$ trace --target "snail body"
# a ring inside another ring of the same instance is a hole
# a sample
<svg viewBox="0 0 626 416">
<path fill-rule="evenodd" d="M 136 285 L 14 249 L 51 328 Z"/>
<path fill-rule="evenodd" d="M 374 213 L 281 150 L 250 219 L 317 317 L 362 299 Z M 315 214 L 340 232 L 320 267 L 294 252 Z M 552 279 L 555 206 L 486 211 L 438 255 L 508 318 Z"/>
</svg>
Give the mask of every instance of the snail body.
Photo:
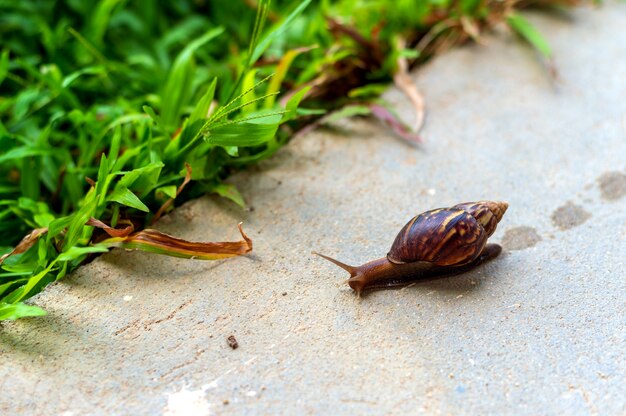
<svg viewBox="0 0 626 416">
<path fill-rule="evenodd" d="M 487 239 L 494 233 L 498 223 L 508 207 L 507 202 L 482 201 L 458 204 L 452 207 L 436 209 L 419 214 L 408 222 L 397 235 L 386 257 L 369 262 L 359 266 L 350 266 L 327 256 L 315 253 L 349 272 L 351 276 L 348 280 L 349 286 L 359 294 L 365 290 L 402 286 L 421 279 L 444 277 L 460 274 L 496 257 L 501 253 L 501 246 L 494 244 L 487 244 Z"/>
</svg>

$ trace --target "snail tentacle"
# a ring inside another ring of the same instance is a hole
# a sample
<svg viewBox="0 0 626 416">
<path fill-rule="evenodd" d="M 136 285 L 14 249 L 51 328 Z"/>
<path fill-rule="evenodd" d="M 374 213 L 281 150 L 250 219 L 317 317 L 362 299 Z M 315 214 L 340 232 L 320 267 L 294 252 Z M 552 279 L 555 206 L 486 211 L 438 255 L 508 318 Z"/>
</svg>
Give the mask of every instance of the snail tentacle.
<svg viewBox="0 0 626 416">
<path fill-rule="evenodd" d="M 352 266 L 350 266 L 335 259 L 317 252 L 314 251 L 311 253 L 319 256 L 335 264 L 345 270 L 349 272 L 351 276 L 352 277 L 356 276 L 357 272 L 357 268 Z"/>
</svg>

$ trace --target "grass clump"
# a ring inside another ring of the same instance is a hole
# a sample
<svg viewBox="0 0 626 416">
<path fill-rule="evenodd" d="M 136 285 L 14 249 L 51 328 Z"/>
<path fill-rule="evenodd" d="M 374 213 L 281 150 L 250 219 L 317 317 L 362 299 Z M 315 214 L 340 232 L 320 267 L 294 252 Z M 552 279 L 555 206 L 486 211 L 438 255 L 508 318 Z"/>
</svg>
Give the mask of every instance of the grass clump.
<svg viewBox="0 0 626 416">
<path fill-rule="evenodd" d="M 479 39 L 482 32 L 499 22 L 506 22 L 548 59 L 552 51 L 542 37 L 516 10 L 530 5 L 565 6 L 577 3 L 572 0 L 479 0 L 371 1 L 361 0 L 317 1 L 260 1 L 176 0 L 171 2 L 102 0 L 98 2 L 29 0 L 19 2 L 0 0 L 0 255 L 4 254 L 0 275 L 0 320 L 44 314 L 40 308 L 22 303 L 52 281 L 59 280 L 89 257 L 116 244 L 137 247 L 137 234 L 176 203 L 207 193 L 217 193 L 244 207 L 244 199 L 233 186 L 222 182 L 231 172 L 271 156 L 296 131 L 329 111 L 350 105 L 337 115 L 371 114 L 387 122 L 399 134 L 413 140 L 420 126 L 406 127 L 377 98 L 387 83 L 394 80 L 419 108 L 419 95 L 405 71 L 453 45 Z M 180 252 L 148 244 L 139 248 L 180 256 Z"/>
</svg>

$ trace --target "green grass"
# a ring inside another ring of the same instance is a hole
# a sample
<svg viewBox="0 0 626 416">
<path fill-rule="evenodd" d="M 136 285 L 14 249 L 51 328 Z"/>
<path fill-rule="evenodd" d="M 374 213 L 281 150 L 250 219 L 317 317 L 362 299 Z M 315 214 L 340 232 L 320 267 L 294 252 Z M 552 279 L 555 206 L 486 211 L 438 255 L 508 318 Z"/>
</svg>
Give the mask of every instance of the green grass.
<svg viewBox="0 0 626 416">
<path fill-rule="evenodd" d="M 175 197 L 175 204 L 208 193 L 216 193 L 243 207 L 245 198 L 231 185 L 222 182 L 232 172 L 271 156 L 298 130 L 330 111 L 345 108 L 334 117 L 374 114 L 390 123 L 398 133 L 412 137 L 377 97 L 398 71 L 402 59 L 415 66 L 451 46 L 474 40 L 497 22 L 506 22 L 548 59 L 552 51 L 539 33 L 515 10 L 530 5 L 572 5 L 576 1 L 408 0 L 274 1 L 178 0 L 164 3 L 153 0 L 52 1 L 42 0 L 17 1 L 0 0 L 0 255 L 11 253 L 23 237 L 36 230 L 37 235 L 3 261 L 0 273 L 0 320 L 45 314 L 40 308 L 22 303 L 51 282 L 62 278 L 91 256 L 109 249 L 102 229 L 86 224 L 92 217 L 114 227 L 132 223 L 135 230 L 144 229 L 167 201 Z M 192 180 L 183 188 L 189 165 Z"/>
</svg>

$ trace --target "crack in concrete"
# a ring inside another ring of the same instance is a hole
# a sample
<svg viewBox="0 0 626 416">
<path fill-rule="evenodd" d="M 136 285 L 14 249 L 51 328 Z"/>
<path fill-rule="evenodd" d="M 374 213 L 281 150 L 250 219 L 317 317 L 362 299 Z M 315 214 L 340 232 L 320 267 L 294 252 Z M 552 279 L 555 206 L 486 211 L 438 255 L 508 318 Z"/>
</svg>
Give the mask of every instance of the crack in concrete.
<svg viewBox="0 0 626 416">
<path fill-rule="evenodd" d="M 142 327 L 144 331 L 151 331 L 151 327 L 153 326 L 172 319 L 183 309 L 191 304 L 192 302 L 190 299 L 179 306 L 168 315 L 166 317 L 154 320 L 141 323 L 141 319 L 136 319 L 130 323 L 114 332 L 114 335 L 117 336 L 131 329 L 139 329 Z"/>
</svg>

